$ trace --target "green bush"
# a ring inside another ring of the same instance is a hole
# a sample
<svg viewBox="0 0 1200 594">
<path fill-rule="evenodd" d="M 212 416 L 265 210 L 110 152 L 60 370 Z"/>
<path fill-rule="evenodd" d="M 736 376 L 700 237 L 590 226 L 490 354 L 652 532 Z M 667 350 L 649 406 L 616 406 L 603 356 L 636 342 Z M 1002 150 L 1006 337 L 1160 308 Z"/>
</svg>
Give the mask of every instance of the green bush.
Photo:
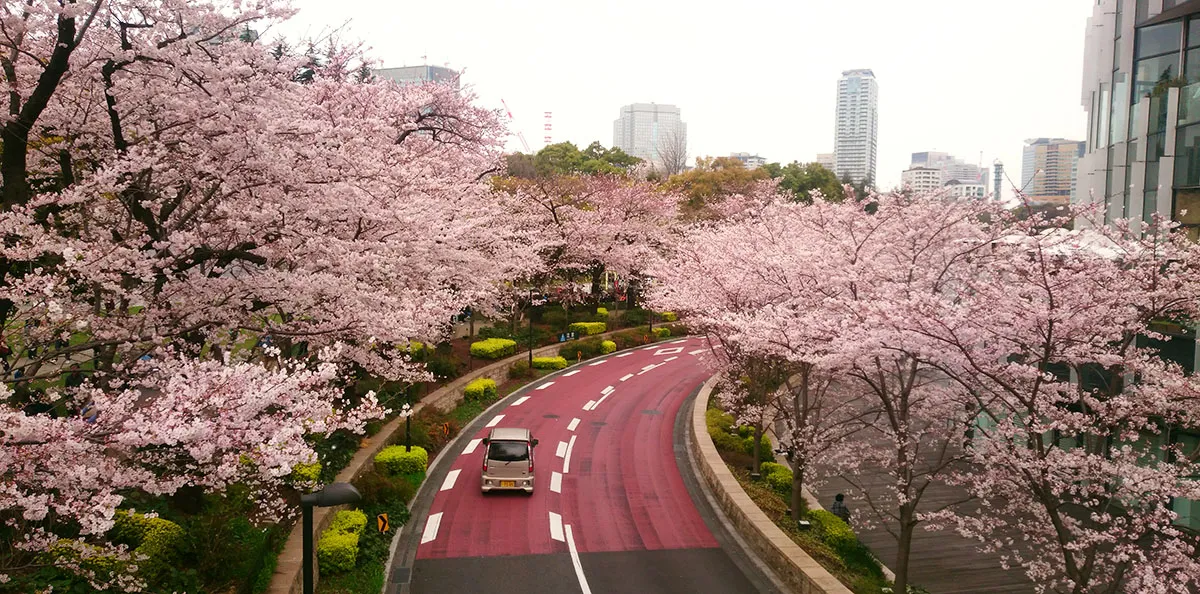
<svg viewBox="0 0 1200 594">
<path fill-rule="evenodd" d="M 291 474 L 291 478 L 294 483 L 315 483 L 319 482 L 322 466 L 320 462 L 315 462 L 311 464 L 298 464 L 294 466 Z"/>
<path fill-rule="evenodd" d="M 364 507 L 392 504 L 399 502 L 406 504 L 410 502 L 416 491 L 415 487 L 410 481 L 403 477 L 393 477 L 377 469 L 360 475 L 353 483 L 362 496 Z"/>
<path fill-rule="evenodd" d="M 514 340 L 501 338 L 489 338 L 487 339 L 475 342 L 470 345 L 470 352 L 472 356 L 487 359 L 498 359 L 515 354 L 517 344 Z"/>
<path fill-rule="evenodd" d="M 468 383 L 464 390 L 464 398 L 467 400 L 483 402 L 493 400 L 497 397 L 498 393 L 496 384 L 494 380 L 487 378 L 479 378 Z"/>
<path fill-rule="evenodd" d="M 790 495 L 792 490 L 793 474 L 791 470 L 776 464 L 768 462 L 762 462 L 763 467 L 769 464 L 782 467 L 769 475 L 763 469 L 763 477 L 769 487 L 776 492 L 786 496 Z"/>
<path fill-rule="evenodd" d="M 601 342 L 600 349 L 600 354 L 607 354 L 615 352 L 617 350 L 617 346 L 615 342 L 610 340 L 606 340 Z"/>
<path fill-rule="evenodd" d="M 671 336 L 671 332 L 669 328 L 664 327 L 660 327 L 662 326 L 653 328 L 653 333 L 656 338 L 661 340 L 667 338 Z"/>
<path fill-rule="evenodd" d="M 531 368 L 529 362 L 525 358 L 517 361 L 510 366 L 507 374 L 510 379 L 525 378 L 531 376 Z"/>
<path fill-rule="evenodd" d="M 840 518 L 826 510 L 820 509 L 809 511 L 809 519 L 814 527 L 815 531 L 820 539 L 841 555 L 854 550 L 858 542 L 853 530 Z"/>
<path fill-rule="evenodd" d="M 567 317 L 567 312 L 557 307 L 543 312 L 541 318 L 541 323 L 548 325 L 555 328 L 560 328 L 566 323 Z"/>
<path fill-rule="evenodd" d="M 568 331 L 574 332 L 578 332 L 581 336 L 585 335 L 589 336 L 603 333 L 607 331 L 607 325 L 603 322 L 578 322 L 568 325 Z"/>
<path fill-rule="evenodd" d="M 706 422 L 708 431 L 716 447 L 720 450 L 732 452 L 744 452 L 745 445 L 744 440 L 735 433 L 731 433 L 729 428 L 735 424 L 733 416 L 718 409 L 712 408 L 706 411 Z"/>
<path fill-rule="evenodd" d="M 598 307 L 595 316 L 598 321 L 607 320 L 609 317 L 609 313 L 606 307 Z"/>
<path fill-rule="evenodd" d="M 413 446 L 410 451 L 405 451 L 405 447 L 400 445 L 394 445 L 385 448 L 375 456 L 374 461 L 376 466 L 392 476 L 419 473 L 424 473 L 428 465 L 428 451 L 421 447 Z"/>
<path fill-rule="evenodd" d="M 112 536 L 115 541 L 129 545 L 135 554 L 145 556 L 138 564 L 138 574 L 150 584 L 158 584 L 161 580 L 170 575 L 179 563 L 185 542 L 185 532 L 178 524 L 164 519 L 120 510 L 116 514 Z"/>
<path fill-rule="evenodd" d="M 646 324 L 649 318 L 649 311 L 644 309 L 634 309 L 624 311 L 622 317 L 626 326 L 638 326 Z"/>
<path fill-rule="evenodd" d="M 559 355 L 570 361 L 575 360 L 581 356 L 584 359 L 589 359 L 600 355 L 602 341 L 598 339 L 589 339 L 569 342 L 560 347 L 559 351 Z"/>
<path fill-rule="evenodd" d="M 533 357 L 533 367 L 536 369 L 548 369 L 557 370 L 566 368 L 568 364 L 567 360 L 561 356 L 556 357 Z"/>
<path fill-rule="evenodd" d="M 667 311 L 669 312 L 662 312 L 661 315 L 662 320 L 666 322 L 673 322 L 677 321 L 677 317 L 675 313 Z"/>
<path fill-rule="evenodd" d="M 760 467 L 760 472 L 764 478 L 774 473 L 783 472 L 790 474 L 791 470 L 785 465 L 772 462 L 763 462 Z"/>
<path fill-rule="evenodd" d="M 452 379 L 459 376 L 458 365 L 452 356 L 435 355 L 426 362 L 426 368 L 431 373 L 439 380 Z"/>
<path fill-rule="evenodd" d="M 774 462 L 775 458 L 772 448 L 772 444 L 770 439 L 767 435 L 763 435 L 761 439 L 761 448 L 759 454 L 760 461 L 765 462 Z M 754 452 L 754 437 L 752 433 L 751 435 L 743 439 L 744 447 L 743 451 L 747 454 L 753 456 Z"/>
<path fill-rule="evenodd" d="M 476 336 L 481 339 L 497 338 L 508 339 L 512 337 L 508 327 L 504 325 L 498 326 L 485 326 L 478 329 Z"/>
<path fill-rule="evenodd" d="M 347 572 L 353 569 L 357 562 L 359 539 L 359 533 L 343 532 L 331 529 L 323 532 L 317 544 L 317 550 L 320 572 L 325 573 L 336 573 Z"/>
<path fill-rule="evenodd" d="M 357 510 L 341 510 L 336 513 L 327 530 L 361 534 L 365 528 L 367 523 L 367 518 L 364 512 Z"/>
</svg>

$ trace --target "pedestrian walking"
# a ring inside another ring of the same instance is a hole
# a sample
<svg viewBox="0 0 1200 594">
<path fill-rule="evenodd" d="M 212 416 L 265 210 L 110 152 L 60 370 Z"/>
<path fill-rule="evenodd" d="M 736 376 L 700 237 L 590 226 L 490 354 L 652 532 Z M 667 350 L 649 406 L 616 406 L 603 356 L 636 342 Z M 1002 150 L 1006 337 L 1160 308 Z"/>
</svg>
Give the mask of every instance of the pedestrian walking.
<svg viewBox="0 0 1200 594">
<path fill-rule="evenodd" d="M 840 493 L 835 496 L 835 500 L 830 509 L 830 512 L 840 518 L 848 524 L 850 523 L 850 512 L 844 502 L 844 495 Z"/>
</svg>

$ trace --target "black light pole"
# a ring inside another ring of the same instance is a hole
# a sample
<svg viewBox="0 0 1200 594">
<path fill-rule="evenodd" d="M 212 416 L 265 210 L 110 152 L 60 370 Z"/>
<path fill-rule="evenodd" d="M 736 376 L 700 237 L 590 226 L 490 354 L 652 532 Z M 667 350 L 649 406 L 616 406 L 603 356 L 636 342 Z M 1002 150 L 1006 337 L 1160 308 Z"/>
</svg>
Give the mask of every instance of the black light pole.
<svg viewBox="0 0 1200 594">
<path fill-rule="evenodd" d="M 533 300 L 532 293 L 532 287 L 530 287 L 530 300 L 529 323 L 528 337 L 529 343 L 529 347 L 528 362 L 531 370 L 532 370 L 533 348 L 533 338 L 532 315 Z"/>
<path fill-rule="evenodd" d="M 411 425 L 412 407 L 406 402 L 402 407 L 400 414 L 405 420 L 406 429 L 405 438 L 405 451 L 407 452 L 411 451 Z"/>
<path fill-rule="evenodd" d="M 361 496 L 354 486 L 348 483 L 339 482 L 330 484 L 320 491 L 300 496 L 303 515 L 302 561 L 303 584 L 303 594 L 314 594 L 313 563 L 313 507 L 329 507 L 355 503 L 361 500 Z"/>
</svg>

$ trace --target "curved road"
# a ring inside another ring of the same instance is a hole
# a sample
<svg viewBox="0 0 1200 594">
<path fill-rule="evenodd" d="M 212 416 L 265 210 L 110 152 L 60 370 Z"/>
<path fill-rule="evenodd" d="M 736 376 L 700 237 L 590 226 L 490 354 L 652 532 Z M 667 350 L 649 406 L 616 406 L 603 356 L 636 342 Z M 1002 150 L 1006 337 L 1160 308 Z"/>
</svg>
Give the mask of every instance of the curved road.
<svg viewBox="0 0 1200 594">
<path fill-rule="evenodd" d="M 389 573 L 388 594 L 455 592 L 595 592 L 732 593 L 776 591 L 771 582 L 741 550 L 719 522 L 687 466 L 681 407 L 709 375 L 697 357 L 708 350 L 703 340 L 692 337 L 620 352 L 539 380 L 490 409 L 449 446 L 428 479 L 426 487 L 412 505 L 412 518 L 398 538 Z M 480 493 L 480 473 L 484 448 L 479 442 L 493 426 L 528 428 L 539 441 L 535 454 L 535 494 Z"/>
</svg>

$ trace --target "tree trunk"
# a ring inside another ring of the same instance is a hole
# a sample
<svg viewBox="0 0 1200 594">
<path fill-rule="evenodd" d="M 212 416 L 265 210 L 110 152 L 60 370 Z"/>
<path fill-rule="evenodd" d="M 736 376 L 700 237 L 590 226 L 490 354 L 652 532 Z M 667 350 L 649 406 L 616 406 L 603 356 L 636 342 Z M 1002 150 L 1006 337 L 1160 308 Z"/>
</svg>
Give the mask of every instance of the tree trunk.
<svg viewBox="0 0 1200 594">
<path fill-rule="evenodd" d="M 754 445 L 752 453 L 753 457 L 752 468 L 752 472 L 755 476 L 760 474 L 761 460 L 762 436 L 763 430 L 762 430 L 761 424 L 754 427 Z"/>
<path fill-rule="evenodd" d="M 803 519 L 801 510 L 804 506 L 803 489 L 805 473 L 806 470 L 804 466 L 797 463 L 793 460 L 793 475 L 791 499 L 790 502 L 792 519 L 798 521 Z"/>
<path fill-rule="evenodd" d="M 604 267 L 600 265 L 592 266 L 591 273 L 591 300 L 592 304 L 598 306 L 602 299 Z"/>
<path fill-rule="evenodd" d="M 899 510 L 900 528 L 897 544 L 898 548 L 895 565 L 892 569 L 895 573 L 893 592 L 897 594 L 907 594 L 908 582 L 908 571 L 911 548 L 911 542 L 915 527 L 915 508 L 907 504 L 901 506 Z"/>
</svg>

